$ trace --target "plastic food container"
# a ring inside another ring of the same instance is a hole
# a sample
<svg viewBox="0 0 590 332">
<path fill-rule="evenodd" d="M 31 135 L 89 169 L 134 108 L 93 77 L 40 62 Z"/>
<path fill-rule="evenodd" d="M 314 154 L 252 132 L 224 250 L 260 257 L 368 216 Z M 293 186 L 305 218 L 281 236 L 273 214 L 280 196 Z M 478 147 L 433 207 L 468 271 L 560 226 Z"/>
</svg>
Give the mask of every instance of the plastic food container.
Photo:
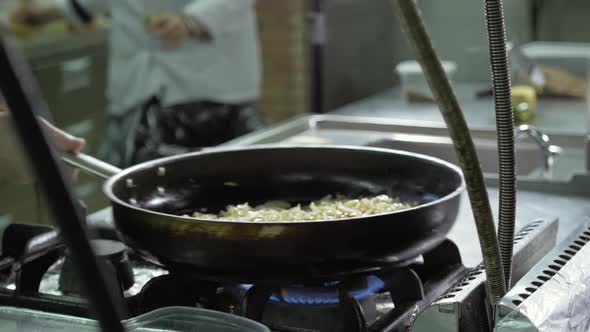
<svg viewBox="0 0 590 332">
<path fill-rule="evenodd" d="M 521 46 L 523 54 L 534 61 L 541 70 L 544 76 L 544 83 L 540 91 L 543 95 L 572 97 L 590 100 L 590 91 L 588 88 L 588 81 L 590 81 L 590 43 L 547 42 L 533 42 Z"/>
<path fill-rule="evenodd" d="M 422 70 L 418 62 L 413 60 L 400 62 L 396 67 L 396 74 L 400 77 L 402 92 L 408 102 L 433 102 L 434 99 Z M 442 64 L 445 71 L 451 81 L 456 71 L 456 63 L 448 61 L 443 61 Z"/>
<path fill-rule="evenodd" d="M 271 332 L 268 328 L 256 322 L 237 316 L 220 312 L 195 308 L 179 307 L 169 307 L 160 309 L 123 322 L 128 332 L 174 332 L 178 331 L 187 332 L 193 331 L 197 332 Z M 33 331 L 56 332 L 101 332 L 97 322 L 93 320 L 19 308 L 5 307 L 0 307 L 0 331 L 26 332 Z"/>
<path fill-rule="evenodd" d="M 549 65 L 559 67 L 581 78 L 586 78 L 586 73 L 588 66 L 588 62 L 590 59 L 590 43 L 553 42 L 534 42 L 521 45 L 522 53 L 532 59 L 539 65 Z"/>
</svg>

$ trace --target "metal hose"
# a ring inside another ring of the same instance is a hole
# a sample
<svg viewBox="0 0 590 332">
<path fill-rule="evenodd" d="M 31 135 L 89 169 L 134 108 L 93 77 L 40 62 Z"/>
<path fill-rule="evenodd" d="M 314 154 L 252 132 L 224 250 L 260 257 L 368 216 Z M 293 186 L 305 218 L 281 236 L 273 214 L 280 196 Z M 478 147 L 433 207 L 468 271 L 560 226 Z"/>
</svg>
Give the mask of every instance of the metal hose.
<svg viewBox="0 0 590 332">
<path fill-rule="evenodd" d="M 430 87 L 438 104 L 454 144 L 460 164 L 464 174 L 475 221 L 487 277 L 489 290 L 488 294 L 491 304 L 496 304 L 504 295 L 506 291 L 502 264 L 493 217 L 482 171 L 472 138 L 458 101 L 430 39 L 414 0 L 392 0 L 402 21 L 402 27 L 413 45 Z"/>
<path fill-rule="evenodd" d="M 499 156 L 499 222 L 498 233 L 500 250 L 502 258 L 505 282 L 509 289 L 511 284 L 512 259 L 513 253 L 513 241 L 515 229 L 516 193 L 514 119 L 512 106 L 510 80 L 506 44 L 506 34 L 502 4 L 502 0 L 484 0 L 491 68 L 491 72 L 495 103 L 498 148 Z"/>
</svg>

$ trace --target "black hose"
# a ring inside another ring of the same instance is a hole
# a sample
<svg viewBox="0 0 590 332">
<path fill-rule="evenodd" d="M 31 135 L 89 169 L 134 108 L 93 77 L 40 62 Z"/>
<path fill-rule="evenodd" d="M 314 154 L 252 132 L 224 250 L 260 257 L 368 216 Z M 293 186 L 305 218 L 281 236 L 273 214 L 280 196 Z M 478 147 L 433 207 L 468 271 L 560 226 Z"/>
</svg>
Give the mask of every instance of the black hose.
<svg viewBox="0 0 590 332">
<path fill-rule="evenodd" d="M 488 294 L 491 304 L 495 305 L 504 295 L 506 291 L 498 242 L 488 195 L 483 174 L 470 132 L 455 94 L 430 39 L 414 0 L 391 0 L 397 7 L 404 31 L 415 49 L 419 61 L 445 121 L 456 150 L 460 165 L 463 171 L 477 229 L 489 290 Z"/>
<path fill-rule="evenodd" d="M 484 0 L 489 47 L 492 80 L 495 103 L 497 134 L 499 158 L 499 220 L 498 235 L 506 286 L 510 289 L 512 267 L 513 245 L 515 226 L 516 194 L 514 121 L 512 106 L 510 81 L 506 43 L 506 34 L 502 4 L 502 0 Z"/>
</svg>

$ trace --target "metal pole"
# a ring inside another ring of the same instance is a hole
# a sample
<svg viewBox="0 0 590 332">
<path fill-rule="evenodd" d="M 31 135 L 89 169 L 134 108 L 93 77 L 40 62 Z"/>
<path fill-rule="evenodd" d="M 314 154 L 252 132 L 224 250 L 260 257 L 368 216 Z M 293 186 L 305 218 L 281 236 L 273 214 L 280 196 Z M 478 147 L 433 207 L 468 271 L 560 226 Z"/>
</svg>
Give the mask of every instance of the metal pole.
<svg viewBox="0 0 590 332">
<path fill-rule="evenodd" d="M 503 6 L 502 0 L 484 0 L 484 2 L 492 84 L 495 108 L 498 149 L 499 161 L 499 207 L 498 236 L 506 287 L 510 290 L 516 211 L 516 195 L 517 191 L 515 147 L 514 120 L 511 91 L 510 73 L 508 63 L 506 40 L 506 30 L 504 21 Z"/>
<path fill-rule="evenodd" d="M 310 35 L 311 44 L 310 49 L 311 75 L 311 111 L 314 113 L 324 113 L 324 92 L 323 53 L 326 40 L 326 24 L 325 17 L 323 10 L 322 0 L 311 0 L 311 10 L 309 19 L 311 24 Z"/>
<path fill-rule="evenodd" d="M 115 285 L 114 281 L 107 284 L 108 278 L 99 267 L 98 263 L 90 245 L 89 238 L 83 225 L 83 219 L 70 192 L 63 172 L 52 149 L 45 136 L 36 115 L 47 111 L 47 106 L 38 90 L 30 69 L 21 53 L 17 51 L 14 43 L 7 31 L 0 31 L 0 89 L 11 111 L 16 130 L 22 141 L 33 168 L 50 204 L 54 219 L 60 229 L 63 240 L 68 246 L 91 306 L 99 321 L 103 331 L 114 332 L 126 331 L 121 322 L 120 310 L 125 307 L 114 301 L 114 297 L 107 285 Z"/>
</svg>

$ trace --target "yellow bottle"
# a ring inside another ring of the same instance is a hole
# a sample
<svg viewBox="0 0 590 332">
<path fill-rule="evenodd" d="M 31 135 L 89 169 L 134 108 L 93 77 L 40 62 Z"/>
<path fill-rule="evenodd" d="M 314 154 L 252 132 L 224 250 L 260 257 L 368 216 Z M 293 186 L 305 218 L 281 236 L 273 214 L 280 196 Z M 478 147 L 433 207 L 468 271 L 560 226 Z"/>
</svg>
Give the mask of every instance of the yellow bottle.
<svg viewBox="0 0 590 332">
<path fill-rule="evenodd" d="M 530 86 L 521 85 L 517 85 L 512 88 L 512 102 L 515 122 L 519 124 L 523 123 L 527 123 L 533 120 L 536 114 L 537 104 L 537 97 L 536 92 L 534 87 Z"/>
</svg>

